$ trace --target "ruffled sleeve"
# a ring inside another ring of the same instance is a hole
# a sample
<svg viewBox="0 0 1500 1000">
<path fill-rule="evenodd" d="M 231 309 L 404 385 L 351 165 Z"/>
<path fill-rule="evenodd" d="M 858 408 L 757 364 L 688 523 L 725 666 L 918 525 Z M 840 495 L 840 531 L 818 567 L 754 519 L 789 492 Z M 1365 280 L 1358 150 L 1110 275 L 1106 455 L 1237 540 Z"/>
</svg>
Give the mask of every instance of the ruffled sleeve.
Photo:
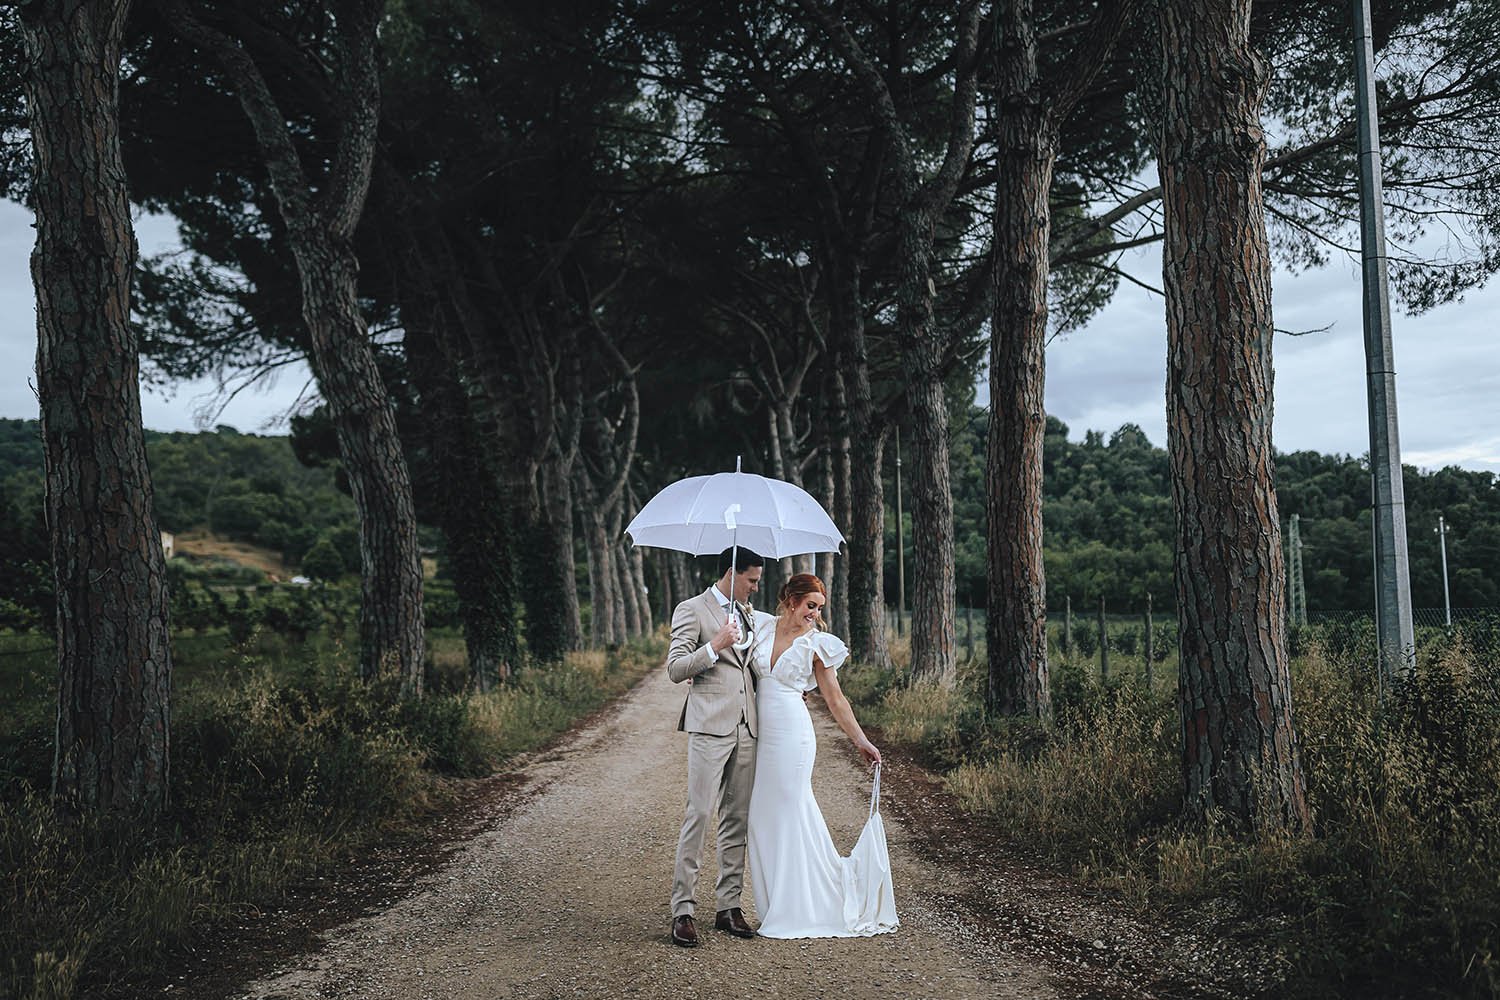
<svg viewBox="0 0 1500 1000">
<path fill-rule="evenodd" d="M 845 643 L 835 635 L 825 632 L 814 632 L 805 637 L 808 643 L 821 661 L 829 670 L 836 670 L 848 659 L 849 651 Z"/>
<path fill-rule="evenodd" d="M 831 670 L 837 670 L 848 657 L 848 648 L 838 637 L 828 633 L 816 631 L 799 636 L 782 654 L 776 662 L 772 675 L 781 682 L 797 690 L 807 690 L 814 686 L 812 681 L 815 657 Z"/>
</svg>

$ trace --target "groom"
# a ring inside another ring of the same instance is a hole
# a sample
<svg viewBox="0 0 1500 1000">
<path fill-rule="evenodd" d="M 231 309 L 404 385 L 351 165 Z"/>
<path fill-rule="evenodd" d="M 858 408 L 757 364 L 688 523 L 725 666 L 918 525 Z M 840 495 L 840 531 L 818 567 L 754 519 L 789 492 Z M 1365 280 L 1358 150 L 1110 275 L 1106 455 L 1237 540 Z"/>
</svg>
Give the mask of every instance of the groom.
<svg viewBox="0 0 1500 1000">
<path fill-rule="evenodd" d="M 732 564 L 733 549 L 719 554 L 719 580 L 702 594 L 678 604 L 673 614 L 666 668 L 673 683 L 688 682 L 688 691 L 677 729 L 688 733 L 688 800 L 676 853 L 672 898 L 672 942 L 685 948 L 700 944 L 694 918 L 696 885 L 706 825 L 716 802 L 719 814 L 715 928 L 745 939 L 756 936 L 740 909 L 745 864 L 748 809 L 755 771 L 756 737 L 755 678 L 750 653 L 733 647 L 753 631 L 754 613 L 746 603 L 758 588 L 764 562 L 759 555 L 740 547 Z"/>
</svg>

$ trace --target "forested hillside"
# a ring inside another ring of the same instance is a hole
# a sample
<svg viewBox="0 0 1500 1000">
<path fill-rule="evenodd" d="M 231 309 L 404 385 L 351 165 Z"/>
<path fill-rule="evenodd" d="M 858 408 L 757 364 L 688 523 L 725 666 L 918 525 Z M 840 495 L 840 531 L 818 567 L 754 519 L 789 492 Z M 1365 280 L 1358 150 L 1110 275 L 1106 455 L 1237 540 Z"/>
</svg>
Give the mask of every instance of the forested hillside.
<svg viewBox="0 0 1500 1000">
<path fill-rule="evenodd" d="M 1059 610 L 1068 595 L 1080 609 L 1104 597 L 1115 611 L 1139 610 L 1148 592 L 1159 610 L 1172 607 L 1172 513 L 1167 481 L 1167 455 L 1132 424 L 1106 434 L 1089 430 L 1081 442 L 1069 441 L 1066 424 L 1051 418 L 1045 446 L 1045 518 L 1049 606 Z M 350 571 L 359 564 L 352 500 L 337 486 L 334 465 L 307 466 L 299 462 L 290 438 L 253 435 L 222 426 L 211 433 L 147 433 L 158 515 L 164 531 L 205 530 L 277 551 L 293 567 L 325 536 Z M 1372 588 L 1367 472 L 1359 459 L 1299 452 L 1279 456 L 1276 470 L 1282 517 L 1300 514 L 1309 610 L 1364 610 Z M 1500 606 L 1500 485 L 1491 473 L 1450 468 L 1423 472 L 1409 467 L 1405 480 L 1414 602 L 1421 607 L 1441 607 L 1442 585 L 1436 524 L 1439 513 L 1447 518 L 1451 597 L 1454 607 Z M 0 598 L 34 608 L 50 585 L 45 571 L 46 545 L 41 513 L 41 454 L 35 421 L 0 420 L 0 560 L 7 568 Z M 982 605 L 984 590 L 983 414 L 976 409 L 955 423 L 953 463 L 960 605 Z M 888 463 L 889 521 L 886 557 L 887 597 L 896 595 L 894 463 Z M 910 513 L 903 539 L 911 559 Z"/>
<path fill-rule="evenodd" d="M 1049 417 L 1044 453 L 1044 517 L 1049 608 L 1060 609 L 1069 595 L 1077 608 L 1104 597 L 1115 611 L 1140 611 L 1149 592 L 1157 609 L 1173 606 L 1172 559 L 1173 521 L 1166 450 L 1152 444 L 1138 426 L 1126 425 L 1108 434 L 1090 429 L 1081 442 L 1068 441 L 1068 426 Z M 1299 514 L 1309 611 L 1368 609 L 1373 586 L 1368 471 L 1360 459 L 1306 452 L 1277 455 L 1276 478 L 1283 528 L 1291 514 Z M 1454 607 L 1500 606 L 1500 480 L 1492 473 L 1452 468 L 1424 472 L 1407 466 L 1405 484 L 1413 600 L 1417 607 L 1440 607 L 1443 600 L 1437 517 L 1446 517 L 1451 600 Z M 983 470 L 987 421 L 977 409 L 954 423 L 953 472 L 957 535 L 959 604 L 982 603 L 985 592 Z M 886 563 L 888 598 L 897 593 L 893 495 Z M 910 575 L 911 533 L 908 520 L 906 539 Z"/>
<path fill-rule="evenodd" d="M 329 548 L 338 555 L 320 576 L 359 569 L 358 541 L 352 499 L 337 485 L 335 467 L 322 464 L 310 467 L 299 461 L 288 437 L 247 434 L 222 426 L 210 433 L 145 433 L 160 528 L 173 534 L 204 529 L 229 540 L 252 543 L 279 553 L 288 566 L 299 566 L 317 543 L 326 539 L 330 545 L 320 548 L 326 562 Z M 50 574 L 45 571 L 47 548 L 42 501 L 42 454 L 37 421 L 0 420 L 0 561 L 0 624 L 5 620 L 4 602 L 50 616 Z"/>
</svg>

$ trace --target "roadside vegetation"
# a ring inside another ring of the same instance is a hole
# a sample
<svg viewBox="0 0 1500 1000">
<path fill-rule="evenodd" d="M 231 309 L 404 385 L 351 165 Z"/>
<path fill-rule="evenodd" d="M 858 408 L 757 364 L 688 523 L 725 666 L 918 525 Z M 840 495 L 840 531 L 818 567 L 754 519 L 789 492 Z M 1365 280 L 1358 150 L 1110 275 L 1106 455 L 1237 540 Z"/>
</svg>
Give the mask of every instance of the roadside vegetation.
<svg viewBox="0 0 1500 1000">
<path fill-rule="evenodd" d="M 1303 629 L 1295 635 L 1294 706 L 1315 826 L 1312 837 L 1237 837 L 1215 823 L 1199 829 L 1181 822 L 1180 753 L 1174 669 L 1157 670 L 1154 690 L 1145 690 L 1140 662 L 1101 683 L 1094 663 L 1056 655 L 1053 661 L 1053 725 L 985 718 L 982 707 L 983 662 L 968 664 L 955 688 L 905 683 L 902 672 L 850 671 L 844 687 L 871 723 L 944 775 L 945 784 L 965 810 L 1000 828 L 1027 857 L 1039 856 L 1145 910 L 1168 914 L 1267 954 L 1276 996 L 1495 996 L 1500 986 L 1500 670 L 1462 635 L 1427 639 L 1411 680 L 1388 694 L 1383 711 L 1374 683 L 1372 635 Z"/>
<path fill-rule="evenodd" d="M 518 753 L 536 748 L 627 689 L 660 659 L 654 643 L 569 655 L 565 662 L 521 670 L 513 681 L 485 694 L 470 693 L 462 639 L 449 629 L 429 633 L 428 694 L 421 701 L 401 700 L 393 688 L 359 681 L 352 647 L 332 624 L 284 635 L 267 627 L 263 608 L 240 639 L 221 627 L 175 639 L 176 664 L 170 812 L 164 820 L 145 828 L 126 817 L 76 819 L 54 809 L 48 794 L 55 720 L 55 656 L 38 635 L 0 635 L 0 672 L 10 697 L 0 704 L 0 868 L 7 873 L 0 889 L 0 995 L 41 999 L 100 993 L 170 965 L 173 956 L 246 907 L 270 908 L 301 880 L 342 867 L 371 846 L 423 836 L 424 821 L 456 800 L 466 778 L 488 775 Z"/>
</svg>

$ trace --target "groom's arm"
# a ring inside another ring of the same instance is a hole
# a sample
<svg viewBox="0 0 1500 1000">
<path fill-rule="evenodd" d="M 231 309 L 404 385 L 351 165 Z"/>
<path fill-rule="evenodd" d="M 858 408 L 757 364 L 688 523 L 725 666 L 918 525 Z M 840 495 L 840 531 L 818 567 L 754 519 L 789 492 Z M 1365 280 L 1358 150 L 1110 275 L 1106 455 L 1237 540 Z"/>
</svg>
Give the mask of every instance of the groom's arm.
<svg viewBox="0 0 1500 1000">
<path fill-rule="evenodd" d="M 670 679 L 675 683 L 679 683 L 704 672 L 714 664 L 715 659 L 708 643 L 702 642 L 695 613 L 688 604 L 684 602 L 675 609 L 672 620 L 671 637 L 666 664 Z"/>
</svg>

